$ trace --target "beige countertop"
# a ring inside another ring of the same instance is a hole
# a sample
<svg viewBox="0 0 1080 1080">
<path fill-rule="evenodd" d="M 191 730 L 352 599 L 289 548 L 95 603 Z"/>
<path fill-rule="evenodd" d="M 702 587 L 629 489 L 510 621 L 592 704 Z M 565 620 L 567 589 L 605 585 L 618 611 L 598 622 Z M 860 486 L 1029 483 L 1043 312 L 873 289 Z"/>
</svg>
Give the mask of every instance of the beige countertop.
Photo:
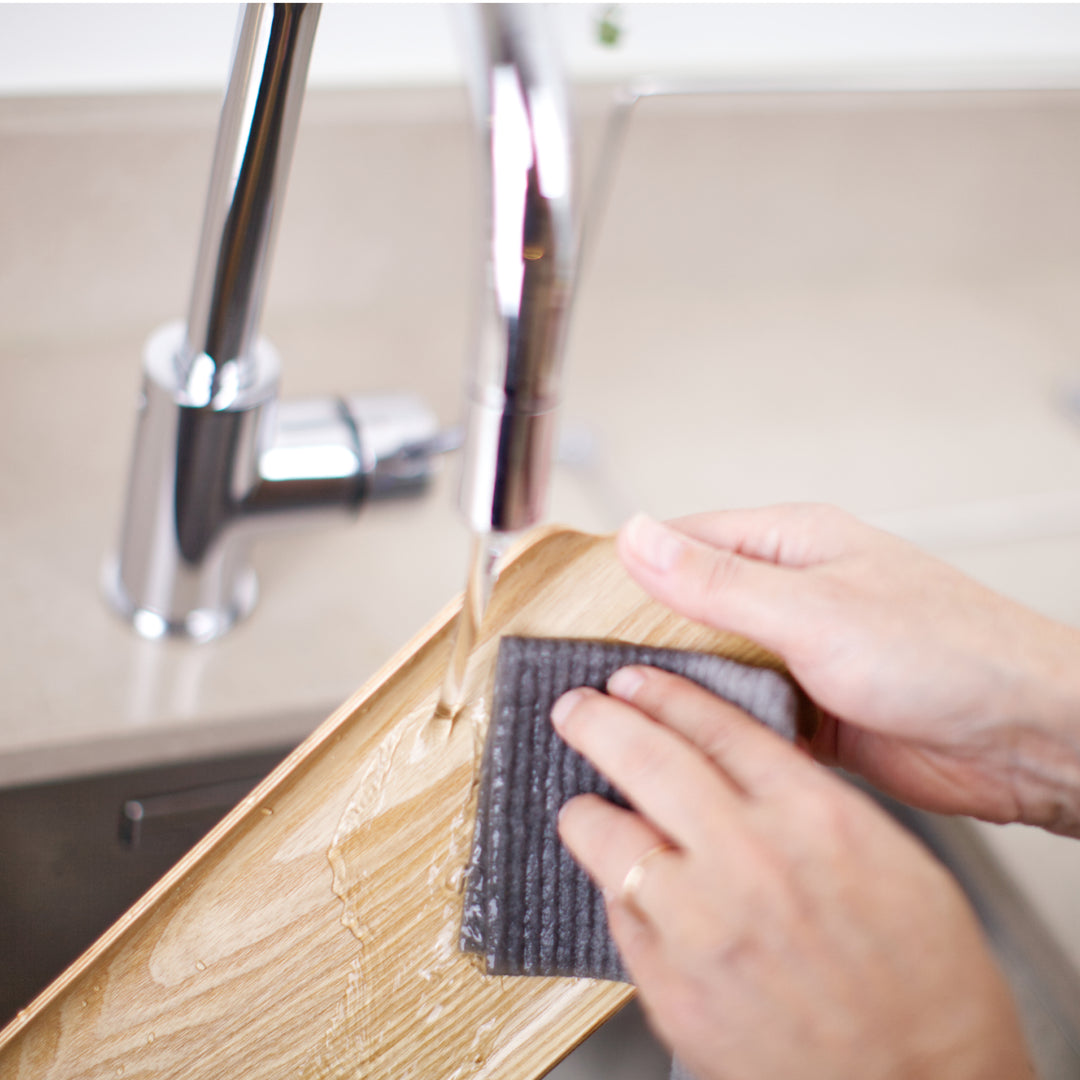
<svg viewBox="0 0 1080 1080">
<path fill-rule="evenodd" d="M 1053 616 L 1080 624 L 1080 423 L 1066 401 L 1080 386 L 1080 93 L 683 98 L 642 102 L 631 122 L 577 300 L 567 363 L 565 460 L 557 469 L 550 517 L 585 530 L 608 530 L 639 506 L 659 515 L 796 498 L 830 500 L 914 537 L 985 581 Z M 103 604 L 97 579 L 117 531 L 133 423 L 141 347 L 151 330 L 185 308 L 218 105 L 207 97 L 0 101 L 0 639 L 5 696 L 0 711 L 0 785 L 299 740 L 461 588 L 467 539 L 451 507 L 452 464 L 425 501 L 364 510 L 354 525 L 262 541 L 254 552 L 262 596 L 253 616 L 222 641 L 205 646 L 139 641 Z M 315 93 L 306 107 L 263 327 L 283 355 L 286 395 L 398 388 L 425 393 L 446 424 L 457 419 L 475 247 L 464 101 L 456 91 Z M 986 831 L 1078 961 L 1072 904 L 1080 884 L 1080 846 L 1020 829 Z M 588 171 L 601 143 L 602 95 L 581 95 Z"/>
</svg>

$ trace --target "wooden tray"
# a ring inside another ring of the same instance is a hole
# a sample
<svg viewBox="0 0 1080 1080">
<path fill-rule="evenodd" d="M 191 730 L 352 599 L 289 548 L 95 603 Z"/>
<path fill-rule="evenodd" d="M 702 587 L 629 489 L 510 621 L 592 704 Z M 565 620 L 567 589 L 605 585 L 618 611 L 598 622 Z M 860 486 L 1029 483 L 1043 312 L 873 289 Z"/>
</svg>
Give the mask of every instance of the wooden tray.
<svg viewBox="0 0 1080 1080">
<path fill-rule="evenodd" d="M 432 720 L 460 599 L 441 614 L 291 755 L 86 953 L 0 1033 L 0 1074 L 5 1080 L 63 1078 L 319 1078 L 344 1077 L 523 1080 L 540 1076 L 618 1008 L 634 992 L 626 985 L 587 980 L 489 977 L 456 949 L 463 875 L 473 824 L 476 767 L 486 725 L 498 638 L 505 634 L 603 638 L 717 652 L 752 662 L 771 663 L 769 655 L 746 641 L 689 623 L 651 602 L 621 570 L 610 539 L 550 529 L 533 535 L 503 572 L 470 664 L 465 709 L 452 730 Z"/>
</svg>

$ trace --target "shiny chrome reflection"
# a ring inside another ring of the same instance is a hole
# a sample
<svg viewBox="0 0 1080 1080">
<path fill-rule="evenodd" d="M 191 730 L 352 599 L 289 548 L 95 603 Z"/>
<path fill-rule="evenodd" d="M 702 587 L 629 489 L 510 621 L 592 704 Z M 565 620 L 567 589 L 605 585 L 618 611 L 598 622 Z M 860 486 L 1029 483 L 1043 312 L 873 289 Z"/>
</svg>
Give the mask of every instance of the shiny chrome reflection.
<svg viewBox="0 0 1080 1080">
<path fill-rule="evenodd" d="M 249 4 L 241 13 L 235 54 L 221 114 L 187 320 L 187 341 L 177 360 L 182 381 L 191 387 L 193 401 L 206 405 L 221 394 L 219 407 L 226 407 L 229 382 L 243 386 L 262 308 L 274 238 L 280 220 L 321 4 Z"/>
<path fill-rule="evenodd" d="M 474 5 L 463 25 L 470 53 L 470 87 L 480 140 L 489 274 L 482 296 L 467 395 L 465 448 L 459 505 L 473 532 L 513 531 L 535 524 L 543 514 L 548 483 L 562 354 L 576 265 L 577 232 L 572 187 L 573 145 L 564 85 L 542 10 L 535 5 Z"/>
<path fill-rule="evenodd" d="M 150 338 L 144 354 L 143 389 L 118 555 L 106 570 L 106 595 L 143 637 L 177 634 L 202 641 L 217 637 L 253 608 L 257 592 L 247 553 L 252 539 L 268 528 L 327 520 L 353 512 L 362 501 L 422 491 L 431 477 L 434 455 L 448 447 L 431 412 L 416 398 L 396 394 L 278 403 L 278 355 L 257 333 L 319 14 L 318 4 L 254 4 L 242 12 L 235 54 L 221 115 L 187 322 L 167 325 Z M 531 525 L 541 515 L 547 483 L 558 371 L 575 259 L 569 121 L 561 84 L 540 12 L 531 6 L 479 5 L 471 13 L 474 102 L 485 155 L 486 240 L 489 280 L 469 396 L 462 508 L 474 529 L 504 531 Z"/>
<path fill-rule="evenodd" d="M 152 336 L 144 354 L 144 379 L 126 507 L 118 556 L 106 569 L 105 590 L 110 601 L 147 639 L 176 635 L 204 642 L 220 635 L 253 608 L 258 593 L 247 555 L 252 539 L 270 529 L 291 528 L 350 516 L 363 501 L 422 491 L 430 478 L 438 420 L 422 401 L 409 395 L 393 394 L 277 402 L 278 359 L 268 344 L 258 341 L 248 357 L 246 385 L 223 408 L 191 402 L 176 359 L 184 344 L 187 329 L 178 321 Z"/>
</svg>

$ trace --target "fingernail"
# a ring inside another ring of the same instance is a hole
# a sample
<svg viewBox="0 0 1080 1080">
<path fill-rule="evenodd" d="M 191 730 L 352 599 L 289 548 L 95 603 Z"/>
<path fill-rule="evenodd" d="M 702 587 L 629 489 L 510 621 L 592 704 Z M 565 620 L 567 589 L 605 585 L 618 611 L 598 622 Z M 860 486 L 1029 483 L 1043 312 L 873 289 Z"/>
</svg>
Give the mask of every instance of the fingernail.
<svg viewBox="0 0 1080 1080">
<path fill-rule="evenodd" d="M 627 701 L 631 701 L 639 688 L 645 680 L 645 675 L 636 667 L 624 667 L 615 672 L 609 679 L 607 683 L 607 690 L 611 695 Z"/>
<path fill-rule="evenodd" d="M 551 720 L 553 725 L 557 730 L 561 731 L 569 715 L 584 695 L 582 690 L 574 689 L 562 695 L 556 702 L 551 711 Z"/>
<path fill-rule="evenodd" d="M 643 562 L 655 571 L 663 573 L 672 569 L 685 547 L 685 541 L 678 533 L 644 514 L 638 513 L 624 526 L 624 534 L 633 553 Z"/>
</svg>

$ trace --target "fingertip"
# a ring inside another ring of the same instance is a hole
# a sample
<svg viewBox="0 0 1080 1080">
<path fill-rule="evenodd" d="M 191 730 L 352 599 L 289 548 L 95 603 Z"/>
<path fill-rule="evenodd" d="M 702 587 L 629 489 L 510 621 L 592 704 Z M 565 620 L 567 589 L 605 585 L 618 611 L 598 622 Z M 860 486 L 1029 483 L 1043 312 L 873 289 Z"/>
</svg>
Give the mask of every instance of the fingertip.
<svg viewBox="0 0 1080 1080">
<path fill-rule="evenodd" d="M 617 670 L 607 681 L 606 688 L 609 694 L 627 702 L 632 702 L 635 695 L 646 679 L 646 675 L 639 666 L 629 666 Z"/>
<path fill-rule="evenodd" d="M 582 864 L 588 872 L 589 867 L 582 862 L 590 848 L 590 837 L 595 833 L 605 808 L 590 805 L 597 797 L 590 794 L 581 794 L 568 799 L 560 808 L 556 816 L 556 828 L 560 841 L 575 860 Z"/>
<path fill-rule="evenodd" d="M 643 513 L 637 513 L 619 531 L 620 547 L 623 553 L 654 573 L 665 574 L 674 568 L 685 550 L 687 539 L 675 530 Z"/>
<path fill-rule="evenodd" d="M 575 688 L 562 695 L 553 705 L 550 716 L 552 724 L 560 734 L 564 731 L 570 716 L 586 696 L 585 688 Z"/>
<path fill-rule="evenodd" d="M 578 808 L 583 800 L 587 798 L 583 793 L 572 797 L 566 800 L 559 809 L 557 816 L 557 821 L 561 824 L 564 817 L 571 817 L 578 812 Z"/>
</svg>

